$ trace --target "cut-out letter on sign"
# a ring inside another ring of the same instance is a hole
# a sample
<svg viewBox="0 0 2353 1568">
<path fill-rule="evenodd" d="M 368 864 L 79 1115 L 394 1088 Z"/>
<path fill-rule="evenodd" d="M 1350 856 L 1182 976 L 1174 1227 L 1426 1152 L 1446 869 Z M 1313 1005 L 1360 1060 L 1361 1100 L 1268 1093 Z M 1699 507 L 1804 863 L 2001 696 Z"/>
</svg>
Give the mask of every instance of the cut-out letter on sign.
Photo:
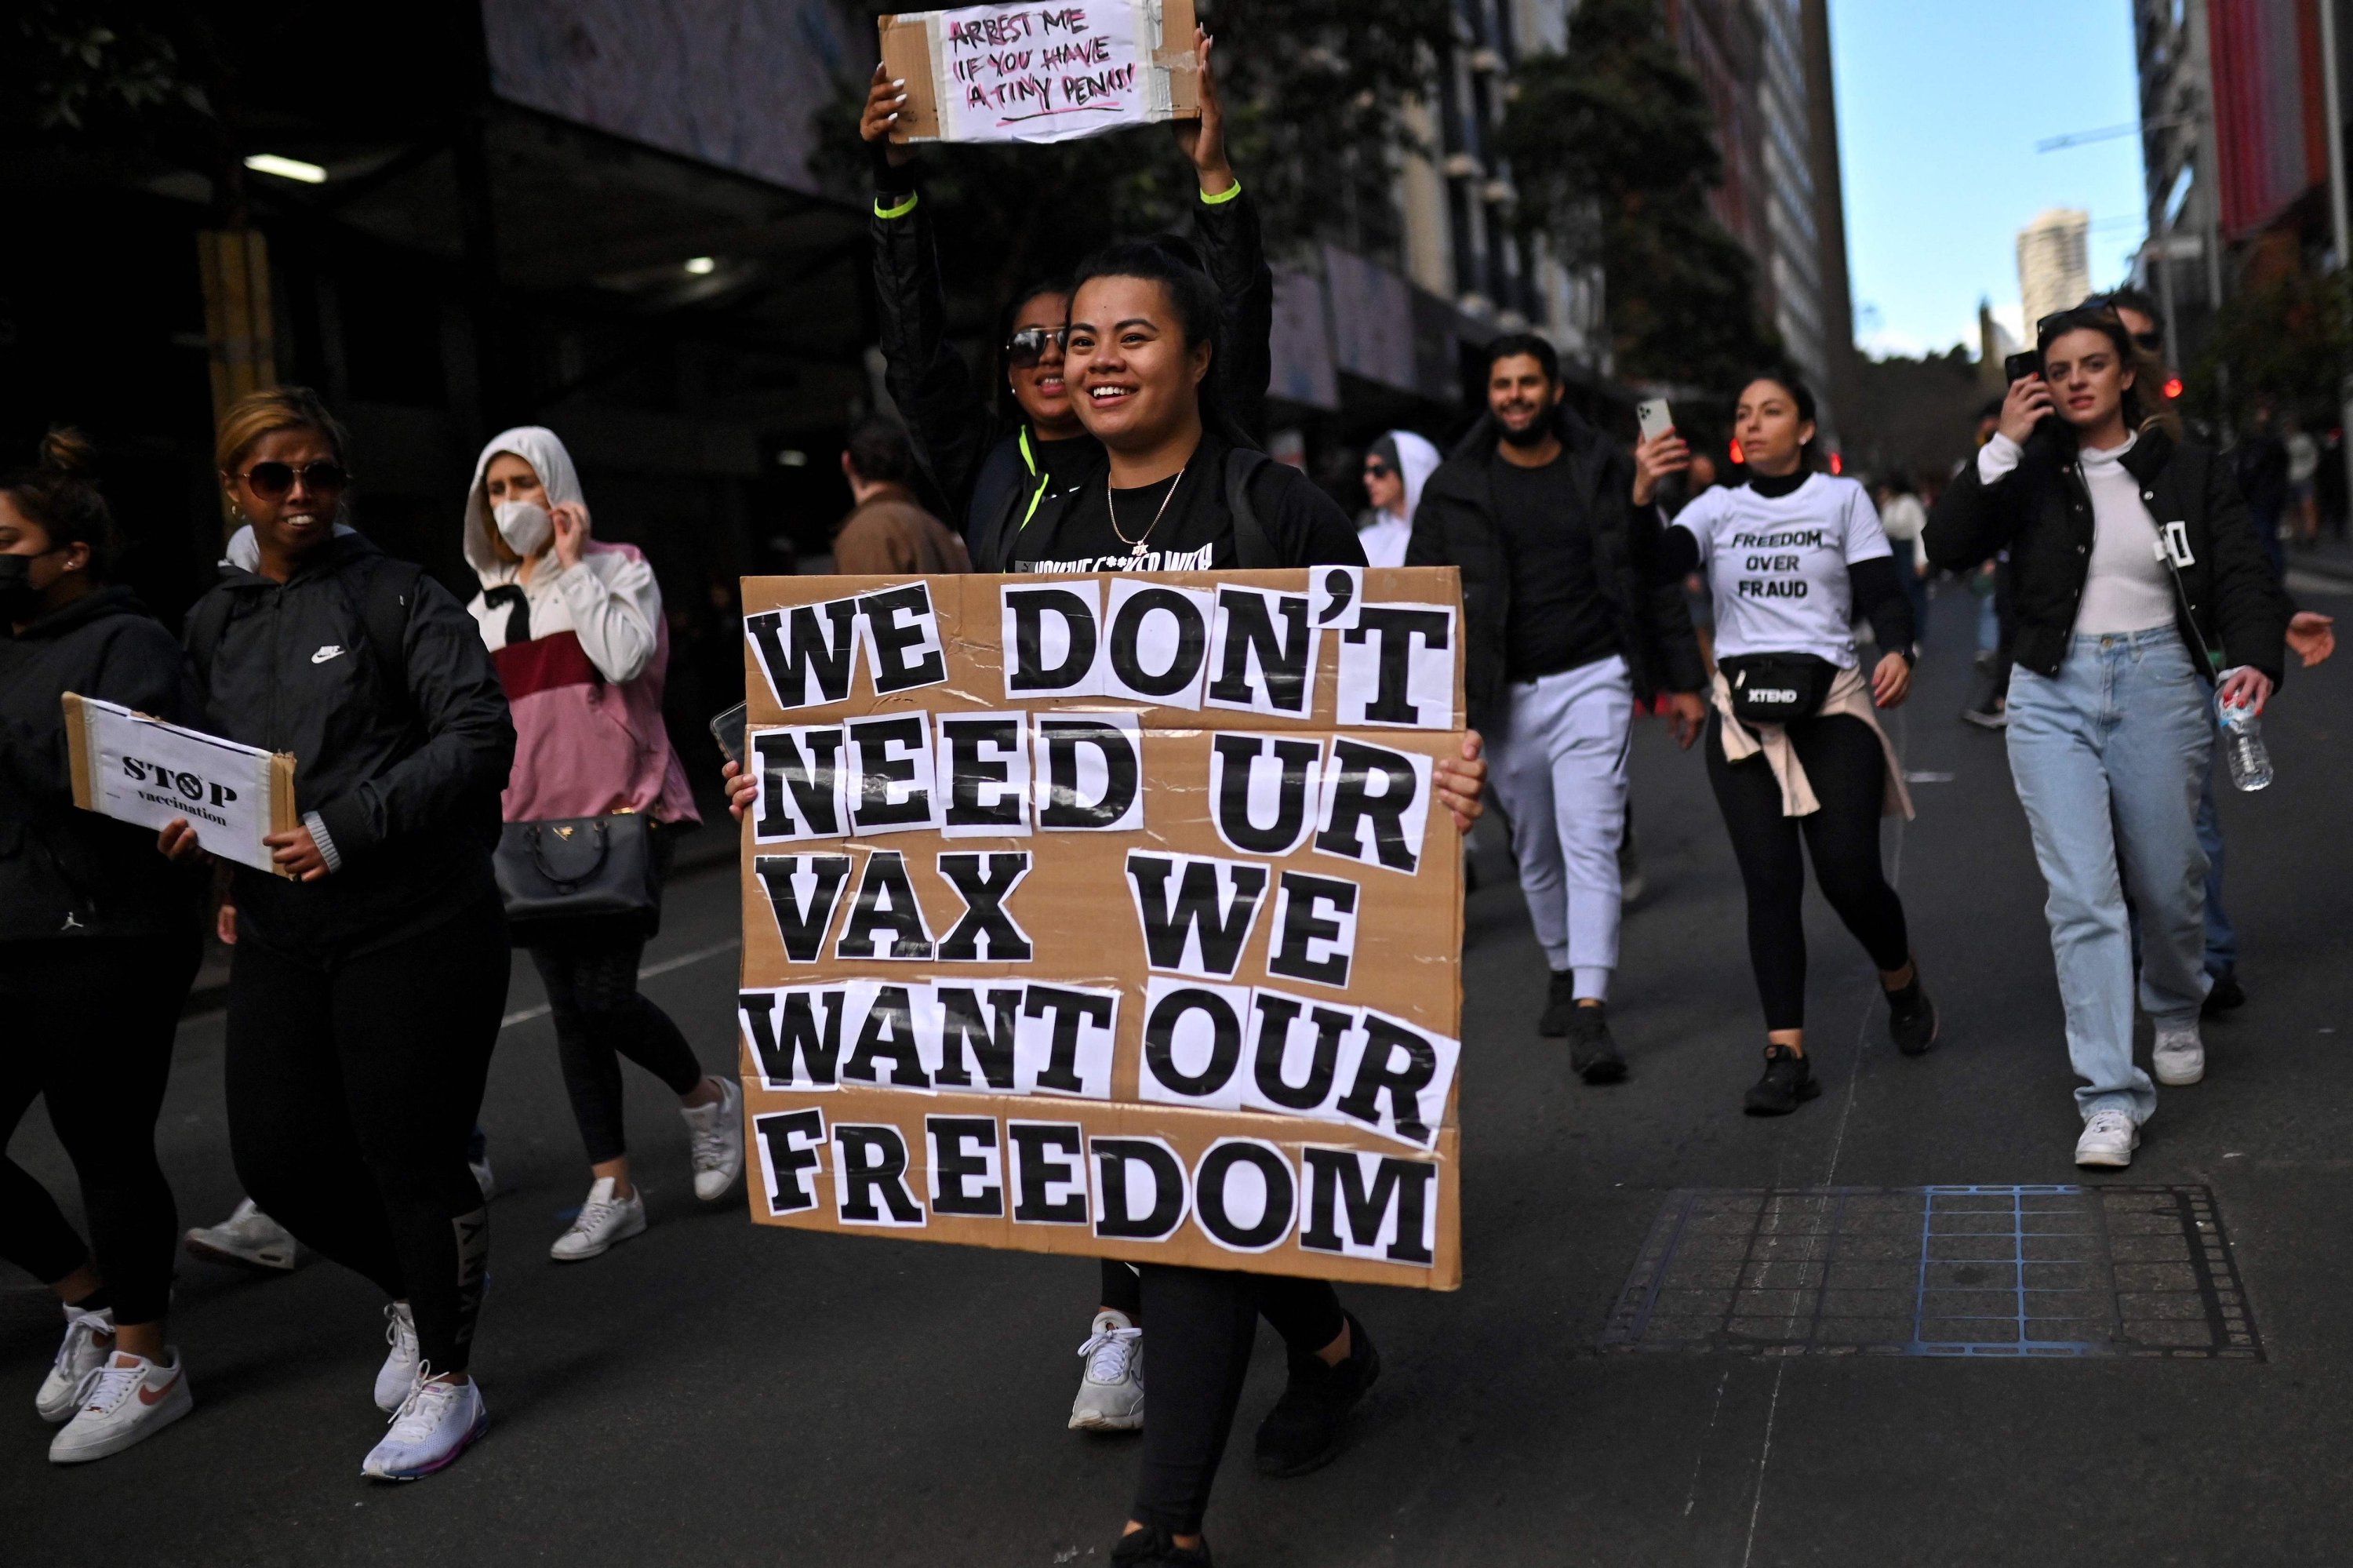
<svg viewBox="0 0 2353 1568">
<path fill-rule="evenodd" d="M 837 1086 L 843 1023 L 844 991 L 843 986 L 743 990 L 739 994 L 739 1020 L 765 1087 L 770 1090 L 831 1088 Z"/>
<path fill-rule="evenodd" d="M 1356 883 L 1286 870 L 1280 875 L 1274 915 L 1274 929 L 1266 963 L 1267 973 L 1337 988 L 1347 987 L 1356 934 L 1359 890 Z"/>
<path fill-rule="evenodd" d="M 1305 1170 L 1305 1194 L 1298 1244 L 1303 1249 L 1428 1267 L 1433 1265 L 1437 1229 L 1439 1166 L 1430 1161 L 1310 1145 L 1302 1150 Z"/>
<path fill-rule="evenodd" d="M 838 854 L 818 855 L 754 855 L 754 874 L 765 888 L 788 962 L 815 963 L 841 898 L 850 867 L 849 856 Z"/>
<path fill-rule="evenodd" d="M 1453 609 L 1422 605 L 1364 605 L 1356 626 L 1342 633 L 1338 676 L 1338 722 L 1342 726 L 1372 726 L 1449 729 L 1453 725 Z"/>
<path fill-rule="evenodd" d="M 1152 969 L 1211 979 L 1230 979 L 1240 961 L 1263 901 L 1269 867 L 1256 863 L 1131 851 L 1124 863 L 1147 961 Z"/>
<path fill-rule="evenodd" d="M 924 1209 L 907 1184 L 911 1163 L 904 1137 L 894 1124 L 835 1124 L 833 1128 L 836 1220 L 842 1224 L 898 1228 L 921 1228 L 928 1223 Z"/>
<path fill-rule="evenodd" d="M 1361 1054 L 1357 1011 L 1259 987 L 1252 991 L 1248 1050 L 1249 1066 L 1241 1101 L 1244 1109 L 1340 1120 L 1332 1105 Z"/>
<path fill-rule="evenodd" d="M 1309 569 L 1314 603 L 1314 623 L 1318 627 L 1344 630 L 1356 626 L 1364 598 L 1365 567 L 1324 566 Z"/>
<path fill-rule="evenodd" d="M 1200 707 L 1202 678 L 1207 661 L 1212 599 L 1208 590 L 1180 588 L 1122 576 L 1112 580 L 1106 627 L 1103 694 L 1112 697 L 1187 709 Z"/>
<path fill-rule="evenodd" d="M 1011 1153 L 1015 1202 L 1012 1219 L 1018 1224 L 1086 1225 L 1092 1221 L 1089 1181 L 1083 1156 L 1084 1128 L 1078 1124 L 1008 1120 L 1006 1125 L 1007 1141 Z"/>
<path fill-rule="evenodd" d="M 1032 943 L 1004 906 L 1030 869 L 1031 856 L 1029 852 L 968 853 L 949 852 L 937 856 L 938 874 L 962 898 L 965 910 L 938 946 L 937 957 L 944 962 L 1029 962 L 1033 956 Z"/>
<path fill-rule="evenodd" d="M 989 1218 L 1003 1218 L 1006 1209 L 997 1121 L 990 1117 L 929 1116 L 924 1119 L 929 1150 L 931 1211 L 939 1215 Z"/>
<path fill-rule="evenodd" d="M 1016 1033 L 1017 1091 L 1025 1094 L 1052 1094 L 1103 1100 L 1111 1097 L 1113 1060 L 1120 993 L 1117 990 L 1028 984 Z"/>
<path fill-rule="evenodd" d="M 1360 1013 L 1363 1048 L 1347 1089 L 1334 1107 L 1344 1117 L 1389 1137 L 1427 1149 L 1434 1143 L 1459 1058 L 1459 1043 L 1367 1008 Z"/>
<path fill-rule="evenodd" d="M 838 726 L 752 731 L 750 738 L 751 756 L 759 771 L 760 789 L 755 799 L 754 824 L 755 843 L 772 843 L 841 837 L 845 834 L 844 775 L 841 766 L 842 729 Z"/>
<path fill-rule="evenodd" d="M 1142 731 L 1139 715 L 1126 713 L 1060 717 L 1039 715 L 1035 718 L 1035 788 L 1037 825 L 1043 830 L 1134 831 L 1144 827 Z"/>
<path fill-rule="evenodd" d="M 1007 701 L 1014 702 L 1042 696 L 1073 697 L 1103 694 L 1098 668 L 1101 585 L 1092 578 L 1037 586 L 1001 587 L 1001 644 Z"/>
<path fill-rule="evenodd" d="M 1024 995 L 1021 985 L 964 986 L 943 983 L 936 988 L 939 1014 L 937 1057 L 932 1062 L 933 1085 L 943 1091 L 1000 1093 L 1018 1093 L 1016 1075 L 1018 1023 Z M 980 1069 L 977 1082 L 970 1069 Z"/>
<path fill-rule="evenodd" d="M 847 726 L 848 797 L 855 836 L 937 829 L 940 825 L 930 727 L 922 713 L 905 713 L 849 720 Z"/>
<path fill-rule="evenodd" d="M 1323 745 L 1319 740 L 1262 734 L 1228 732 L 1212 736 L 1208 804 L 1219 838 L 1239 853 L 1276 858 L 1297 850 L 1317 821 L 1323 770 Z"/>
<path fill-rule="evenodd" d="M 1221 1138 L 1213 1143 L 1196 1166 L 1192 1183 L 1195 1223 L 1219 1248 L 1240 1253 L 1265 1253 L 1288 1237 L 1295 1220 L 1298 1185 L 1293 1167 L 1275 1144 L 1255 1138 Z"/>
<path fill-rule="evenodd" d="M 885 695 L 946 681 L 947 675 L 944 656 L 927 584 L 919 581 L 870 594 L 858 599 L 860 636 L 878 694 Z"/>
<path fill-rule="evenodd" d="M 1203 699 L 1211 707 L 1304 717 L 1309 709 L 1320 641 L 1320 630 L 1310 623 L 1308 600 L 1303 596 L 1237 587 L 1219 588 L 1213 635 L 1213 673 Z"/>
<path fill-rule="evenodd" d="M 1331 758 L 1325 764 L 1315 851 L 1412 875 L 1417 872 L 1430 810 L 1433 761 L 1427 756 L 1399 752 L 1340 736 L 1335 737 Z"/>
<path fill-rule="evenodd" d="M 837 958 L 928 961 L 934 957 L 934 941 L 908 875 L 904 856 L 900 851 L 877 851 L 869 853 L 844 929 L 835 947 Z"/>
<path fill-rule="evenodd" d="M 937 736 L 934 760 L 943 815 L 942 833 L 947 838 L 1026 836 L 1030 833 L 1029 809 L 1031 763 L 1027 714 L 1017 712 L 935 715 Z"/>
<path fill-rule="evenodd" d="M 779 1216 L 813 1210 L 818 1202 L 812 1181 L 823 1164 L 823 1151 L 828 1143 L 823 1113 L 813 1107 L 794 1111 L 754 1117 L 753 1126 L 770 1214 Z"/>
<path fill-rule="evenodd" d="M 745 618 L 745 629 L 761 671 L 779 708 L 793 709 L 844 702 L 849 694 L 858 643 L 859 601 L 853 598 L 754 613 Z"/>
<path fill-rule="evenodd" d="M 1155 975 L 1147 983 L 1138 1094 L 1141 1100 L 1210 1109 L 1239 1110 L 1244 1097 L 1243 1047 L 1251 991 L 1246 987 L 1208 984 Z"/>
<path fill-rule="evenodd" d="M 1089 1149 L 1094 1182 L 1095 1235 L 1108 1239 L 1164 1241 L 1183 1224 L 1190 1205 L 1186 1170 L 1170 1144 L 1158 1137 L 1090 1138 Z"/>
<path fill-rule="evenodd" d="M 847 1037 L 852 1042 L 839 1074 L 842 1084 L 925 1090 L 932 1086 L 923 1057 L 923 1036 L 937 1031 L 924 1027 L 937 1008 L 931 985 L 855 980 L 846 982 Z"/>
</svg>

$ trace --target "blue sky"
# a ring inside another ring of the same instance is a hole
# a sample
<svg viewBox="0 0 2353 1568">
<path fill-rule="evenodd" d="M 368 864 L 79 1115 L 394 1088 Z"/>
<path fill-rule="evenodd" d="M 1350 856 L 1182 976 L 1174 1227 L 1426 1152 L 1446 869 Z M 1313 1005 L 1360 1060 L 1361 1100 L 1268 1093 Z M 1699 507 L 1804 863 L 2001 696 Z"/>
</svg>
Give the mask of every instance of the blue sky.
<svg viewBox="0 0 2353 1568">
<path fill-rule="evenodd" d="M 2128 123 L 2138 117 L 2129 0 L 1830 0 L 1850 267 L 1858 342 L 1875 354 L 1912 354 L 1977 342 L 1976 310 L 1981 295 L 2016 329 L 2015 232 L 2042 208 L 2077 207 L 2092 214 L 2091 266 L 2095 287 L 2120 282 L 2143 234 L 2140 143 L 2129 135 L 2038 154 L 2035 143 L 2057 135 Z"/>
</svg>

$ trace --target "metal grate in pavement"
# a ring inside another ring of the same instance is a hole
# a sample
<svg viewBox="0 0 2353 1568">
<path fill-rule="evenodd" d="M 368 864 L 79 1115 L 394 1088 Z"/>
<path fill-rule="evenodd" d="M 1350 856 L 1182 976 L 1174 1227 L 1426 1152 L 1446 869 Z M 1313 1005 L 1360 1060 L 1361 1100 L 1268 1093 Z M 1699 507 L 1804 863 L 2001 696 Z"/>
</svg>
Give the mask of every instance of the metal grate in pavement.
<svg viewBox="0 0 2353 1568">
<path fill-rule="evenodd" d="M 1667 1198 L 1599 1340 L 1604 1351 L 1923 1355 L 2024 1358 L 2126 1355 L 2262 1360 L 2261 1345 L 2211 1191 L 2203 1186 L 2020 1186 L 1675 1192 Z"/>
</svg>

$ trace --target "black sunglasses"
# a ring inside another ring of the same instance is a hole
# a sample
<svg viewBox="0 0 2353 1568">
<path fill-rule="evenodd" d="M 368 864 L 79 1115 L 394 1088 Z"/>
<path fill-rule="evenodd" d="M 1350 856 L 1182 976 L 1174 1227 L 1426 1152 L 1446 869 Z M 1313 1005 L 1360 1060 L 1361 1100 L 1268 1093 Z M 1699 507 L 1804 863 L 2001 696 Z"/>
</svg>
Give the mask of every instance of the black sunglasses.
<svg viewBox="0 0 2353 1568">
<path fill-rule="evenodd" d="M 1066 351 L 1069 328 L 1063 327 L 1055 329 L 1028 328 L 1014 333 L 1004 346 L 1007 367 L 1013 369 L 1029 369 L 1039 364 L 1050 341 L 1058 351 Z"/>
<path fill-rule="evenodd" d="M 298 479 L 308 491 L 318 493 L 338 493 L 349 483 L 349 472 L 338 462 L 322 460 L 303 465 L 299 471 L 291 465 L 277 461 L 261 461 L 239 475 L 257 496 L 266 500 L 277 501 L 290 494 Z"/>
<path fill-rule="evenodd" d="M 1364 467 L 1365 476 L 1371 479 L 1384 479 L 1389 476 L 1392 471 L 1386 463 L 1377 460 L 1367 461 Z"/>
</svg>

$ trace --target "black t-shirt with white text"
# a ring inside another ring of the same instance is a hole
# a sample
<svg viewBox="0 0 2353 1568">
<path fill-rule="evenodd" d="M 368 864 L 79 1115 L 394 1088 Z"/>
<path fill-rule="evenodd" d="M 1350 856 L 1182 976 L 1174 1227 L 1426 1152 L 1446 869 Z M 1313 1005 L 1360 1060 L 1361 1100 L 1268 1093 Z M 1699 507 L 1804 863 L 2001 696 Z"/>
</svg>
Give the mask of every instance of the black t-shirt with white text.
<svg viewBox="0 0 2353 1568">
<path fill-rule="evenodd" d="M 1157 572 L 1232 569 L 1238 563 L 1233 521 L 1224 491 L 1229 442 L 1207 433 L 1182 471 L 1170 479 L 1134 489 L 1111 490 L 1107 474 L 1097 476 L 1080 493 L 1020 530 L 1013 544 L 1011 569 L 1021 573 Z M 1363 564 L 1362 549 L 1347 514 L 1297 471 L 1286 470 L 1254 480 L 1250 495 L 1261 526 L 1278 549 L 1298 556 L 1286 565 Z"/>
</svg>

